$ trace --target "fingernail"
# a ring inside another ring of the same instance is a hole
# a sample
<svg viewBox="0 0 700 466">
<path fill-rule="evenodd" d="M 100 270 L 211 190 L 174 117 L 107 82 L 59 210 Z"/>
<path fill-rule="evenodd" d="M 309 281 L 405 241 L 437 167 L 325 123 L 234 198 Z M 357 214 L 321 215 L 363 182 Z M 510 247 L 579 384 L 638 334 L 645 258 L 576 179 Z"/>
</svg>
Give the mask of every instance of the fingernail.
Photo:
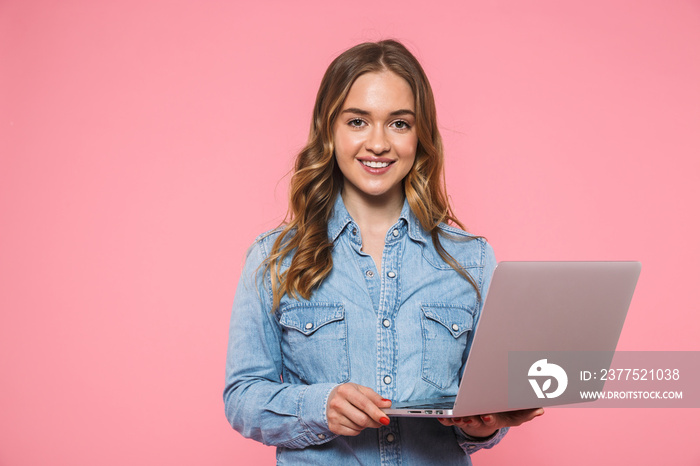
<svg viewBox="0 0 700 466">
<path fill-rule="evenodd" d="M 384 402 L 388 401 L 392 401 L 391 400 L 384 398 L 382 398 L 381 401 L 386 401 Z"/>
<path fill-rule="evenodd" d="M 380 418 L 380 424 L 381 422 L 385 426 L 390 424 L 390 419 L 387 417 L 384 417 Z"/>
<path fill-rule="evenodd" d="M 471 425 L 472 424 L 472 420 L 470 419 L 463 422 L 467 425 Z"/>
<path fill-rule="evenodd" d="M 482 416 L 483 421 L 488 422 L 490 422 L 492 418 L 491 416 Z"/>
</svg>

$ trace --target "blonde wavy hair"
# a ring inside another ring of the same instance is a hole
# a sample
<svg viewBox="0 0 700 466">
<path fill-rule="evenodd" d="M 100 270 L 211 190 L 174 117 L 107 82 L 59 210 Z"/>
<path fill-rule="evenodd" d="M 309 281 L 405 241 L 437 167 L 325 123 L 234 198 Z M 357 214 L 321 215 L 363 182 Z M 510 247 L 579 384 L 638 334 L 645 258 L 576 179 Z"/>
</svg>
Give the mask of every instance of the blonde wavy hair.
<svg viewBox="0 0 700 466">
<path fill-rule="evenodd" d="M 286 219 L 280 227 L 281 231 L 264 263 L 264 271 L 270 273 L 273 295 L 273 310 L 277 308 L 282 297 L 287 294 L 291 297 L 309 299 L 314 289 L 319 286 L 332 270 L 332 243 L 328 240 L 327 225 L 332 213 L 334 202 L 343 184 L 343 177 L 337 165 L 334 153 L 333 126 L 351 86 L 360 75 L 371 72 L 392 71 L 409 83 L 415 99 L 416 127 L 418 142 L 414 165 L 404 179 L 404 192 L 411 209 L 425 230 L 430 232 L 434 246 L 441 257 L 473 286 L 480 298 L 478 287 L 472 277 L 440 244 L 440 223 L 451 223 L 465 229 L 453 213 L 446 191 L 442 140 L 438 130 L 435 104 L 431 86 L 419 62 L 402 44 L 394 40 L 384 40 L 376 43 L 362 43 L 342 53 L 328 66 L 318 90 L 307 144 L 296 157 L 291 183 L 289 206 Z M 287 271 L 281 272 L 281 262 L 291 253 L 292 259 Z"/>
</svg>

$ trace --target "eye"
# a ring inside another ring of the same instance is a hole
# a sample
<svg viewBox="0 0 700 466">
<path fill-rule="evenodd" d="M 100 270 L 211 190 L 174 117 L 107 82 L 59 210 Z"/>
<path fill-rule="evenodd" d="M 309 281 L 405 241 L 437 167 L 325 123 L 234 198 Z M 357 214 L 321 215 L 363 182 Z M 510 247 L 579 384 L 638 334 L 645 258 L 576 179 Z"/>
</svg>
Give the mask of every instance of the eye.
<svg viewBox="0 0 700 466">
<path fill-rule="evenodd" d="M 362 127 L 365 123 L 362 119 L 358 118 L 351 119 L 348 123 L 349 126 L 356 128 Z"/>
<path fill-rule="evenodd" d="M 400 130 L 405 130 L 410 129 L 410 125 L 406 121 L 402 120 L 398 120 L 391 124 L 397 129 Z"/>
</svg>

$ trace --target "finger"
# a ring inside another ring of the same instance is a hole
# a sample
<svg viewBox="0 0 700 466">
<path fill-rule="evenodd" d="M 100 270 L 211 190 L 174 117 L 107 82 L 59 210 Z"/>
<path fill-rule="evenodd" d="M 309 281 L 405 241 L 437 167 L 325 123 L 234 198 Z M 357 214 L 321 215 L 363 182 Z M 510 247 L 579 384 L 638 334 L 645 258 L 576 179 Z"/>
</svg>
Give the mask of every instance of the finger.
<svg viewBox="0 0 700 466">
<path fill-rule="evenodd" d="M 348 399 L 353 393 L 358 392 L 355 384 L 344 384 L 334 388 L 330 395 L 327 404 L 327 417 L 330 430 L 336 434 L 345 435 L 356 435 L 367 426 L 373 424 L 370 418 L 359 411 Z"/>
<path fill-rule="evenodd" d="M 359 391 L 372 401 L 377 407 L 386 408 L 390 407 L 392 402 L 388 399 L 384 398 L 369 387 L 358 385 L 357 387 Z"/>
<path fill-rule="evenodd" d="M 544 410 L 541 408 L 537 408 L 533 409 L 526 409 L 507 412 L 481 415 L 479 419 L 484 426 L 495 428 L 499 428 L 509 426 L 518 426 L 535 418 L 544 414 Z"/>
<path fill-rule="evenodd" d="M 529 409 L 511 412 L 511 417 L 514 423 L 517 422 L 516 426 L 517 425 L 530 421 L 536 417 L 540 416 L 544 414 L 544 408 L 537 408 L 533 409 Z"/>
<path fill-rule="evenodd" d="M 341 426 L 353 431 L 357 432 L 358 434 L 363 430 L 368 427 L 377 427 L 369 417 L 352 407 L 350 412 L 346 413 L 339 419 L 338 424 Z"/>
<path fill-rule="evenodd" d="M 358 385 L 356 390 L 348 393 L 348 401 L 354 406 L 363 414 L 369 417 L 373 424 L 367 426 L 376 427 L 389 424 L 389 419 L 385 413 L 378 407 L 377 403 L 387 404 L 381 396 L 368 387 Z M 357 419 L 351 418 L 355 422 L 366 422 L 366 420 L 360 417 L 357 417 L 357 413 L 354 413 Z"/>
<path fill-rule="evenodd" d="M 451 426 L 455 425 L 453 419 L 449 418 L 437 418 L 438 421 L 442 424 L 446 426 Z"/>
<path fill-rule="evenodd" d="M 354 428 L 363 429 L 367 427 L 379 427 L 380 423 L 385 425 L 389 423 L 388 417 L 366 396 L 359 389 L 360 386 L 353 384 L 346 384 L 338 387 L 337 398 L 333 400 L 333 408 L 336 409 L 340 416 L 339 421 L 349 428 Z M 372 417 L 373 413 L 376 417 L 376 419 Z M 342 420 L 346 417 L 347 421 Z"/>
<path fill-rule="evenodd" d="M 351 427 L 344 425 L 334 425 L 335 428 L 330 430 L 336 434 L 346 436 L 356 436 L 360 434 L 363 429 Z"/>
<path fill-rule="evenodd" d="M 365 427 L 379 427 L 368 416 L 360 411 L 348 401 L 339 396 L 337 399 L 332 400 L 327 416 L 328 416 L 329 428 L 335 433 L 342 435 L 358 435 Z"/>
<path fill-rule="evenodd" d="M 479 416 L 467 416 L 465 417 L 455 419 L 455 425 L 461 428 L 482 426 L 481 420 Z"/>
<path fill-rule="evenodd" d="M 372 418 L 370 415 L 354 406 L 353 406 L 344 413 L 346 418 L 351 424 L 347 424 L 352 427 L 356 426 L 356 428 L 362 429 L 370 427 L 373 428 L 377 428 L 381 425 L 388 425 L 390 421 L 386 415 L 380 416 L 381 423 Z"/>
<path fill-rule="evenodd" d="M 465 417 L 445 418 L 437 418 L 441 423 L 446 426 L 457 426 L 461 428 L 467 426 L 471 426 L 475 424 L 474 417 L 472 416 Z"/>
</svg>

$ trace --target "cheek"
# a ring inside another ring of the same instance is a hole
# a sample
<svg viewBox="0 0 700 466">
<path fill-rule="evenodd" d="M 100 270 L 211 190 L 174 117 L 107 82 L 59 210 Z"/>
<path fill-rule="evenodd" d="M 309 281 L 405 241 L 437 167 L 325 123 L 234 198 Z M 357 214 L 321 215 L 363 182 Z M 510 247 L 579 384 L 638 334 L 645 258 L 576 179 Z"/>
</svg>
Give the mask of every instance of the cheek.
<svg viewBox="0 0 700 466">
<path fill-rule="evenodd" d="M 397 154 L 401 157 L 408 159 L 415 159 L 417 148 L 417 137 L 406 137 L 396 142 L 395 147 Z"/>
<path fill-rule="evenodd" d="M 336 156 L 341 159 L 344 158 L 354 157 L 358 151 L 358 147 L 361 146 L 361 141 L 359 141 L 357 135 L 349 134 L 339 131 L 334 134 L 334 144 Z"/>
</svg>

